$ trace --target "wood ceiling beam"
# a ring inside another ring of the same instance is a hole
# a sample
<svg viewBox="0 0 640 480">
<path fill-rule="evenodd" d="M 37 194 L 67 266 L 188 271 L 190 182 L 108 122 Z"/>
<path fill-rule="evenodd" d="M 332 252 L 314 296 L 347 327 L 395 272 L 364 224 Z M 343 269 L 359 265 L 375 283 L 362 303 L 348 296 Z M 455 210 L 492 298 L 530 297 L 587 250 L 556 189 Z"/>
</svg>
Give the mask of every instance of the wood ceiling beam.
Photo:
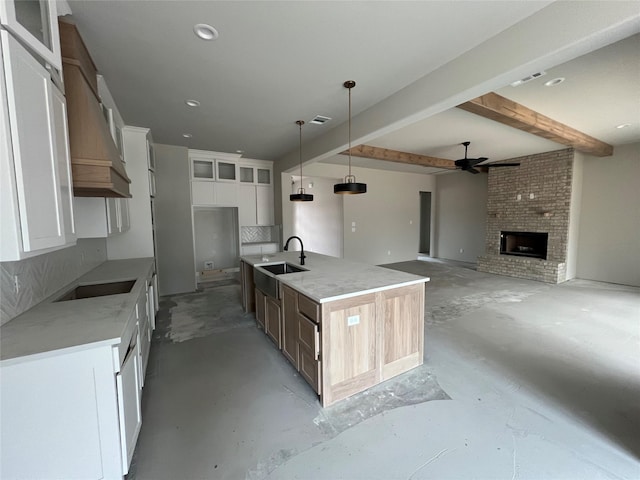
<svg viewBox="0 0 640 480">
<path fill-rule="evenodd" d="M 504 124 L 573 148 L 578 151 L 600 157 L 611 156 L 613 152 L 612 146 L 575 129 L 550 118 L 516 102 L 492 92 L 459 105 L 458 108 Z"/>
<path fill-rule="evenodd" d="M 393 150 L 367 145 L 360 145 L 351 148 L 351 155 L 357 157 L 362 157 L 398 163 L 418 165 L 426 167 L 442 168 L 447 169 L 456 169 L 455 165 L 453 160 L 444 159 L 435 157 Z M 347 156 L 350 152 L 346 150 L 340 153 Z"/>
</svg>

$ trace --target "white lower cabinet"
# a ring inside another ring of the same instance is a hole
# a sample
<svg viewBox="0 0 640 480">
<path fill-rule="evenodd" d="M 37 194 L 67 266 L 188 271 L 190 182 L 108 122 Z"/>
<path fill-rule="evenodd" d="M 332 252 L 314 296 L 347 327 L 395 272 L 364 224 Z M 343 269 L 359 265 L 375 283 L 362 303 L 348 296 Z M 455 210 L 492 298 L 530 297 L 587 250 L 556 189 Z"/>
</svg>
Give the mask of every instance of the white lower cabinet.
<svg viewBox="0 0 640 480">
<path fill-rule="evenodd" d="M 0 373 L 1 396 L 0 415 L 2 419 L 0 459 L 0 478 L 58 478 L 113 479 L 122 478 L 125 472 L 121 444 L 121 407 L 129 410 L 139 408 L 139 393 L 122 390 L 133 381 L 137 381 L 137 371 L 132 381 L 130 372 L 124 373 L 126 364 L 121 368 L 111 346 L 96 348 L 8 365 L 4 361 Z M 118 386 L 117 376 L 125 376 L 122 386 Z"/>
<path fill-rule="evenodd" d="M 141 382 L 139 362 L 140 358 L 139 344 L 136 342 L 134 346 L 130 348 L 129 352 L 119 372 L 116 376 L 117 392 L 119 419 L 123 473 L 128 473 L 129 467 L 135 448 L 142 422 L 141 411 Z"/>
<path fill-rule="evenodd" d="M 76 220 L 76 230 L 78 238 L 105 238 L 112 235 L 126 232 L 130 228 L 129 205 L 129 199 L 125 198 L 76 197 L 74 199 L 74 208 Z"/>
<path fill-rule="evenodd" d="M 155 304 L 154 291 L 148 287 L 154 284 L 155 273 L 147 279 L 121 336 L 122 342 L 116 345 L 80 346 L 68 353 L 52 352 L 0 362 L 0 390 L 2 397 L 0 404 L 0 446 L 0 479 L 43 478 L 122 479 L 128 472 L 142 423 L 141 404 L 142 388 L 150 351 L 151 325 L 150 306 Z"/>
<path fill-rule="evenodd" d="M 53 83 L 47 70 L 16 40 L 7 31 L 1 30 L 0 37 L 2 48 L 2 61 L 0 65 L 0 241 L 0 261 L 18 260 L 76 243 L 73 234 L 73 209 L 71 205 L 70 166 L 66 117 L 66 103 L 64 97 Z"/>
</svg>

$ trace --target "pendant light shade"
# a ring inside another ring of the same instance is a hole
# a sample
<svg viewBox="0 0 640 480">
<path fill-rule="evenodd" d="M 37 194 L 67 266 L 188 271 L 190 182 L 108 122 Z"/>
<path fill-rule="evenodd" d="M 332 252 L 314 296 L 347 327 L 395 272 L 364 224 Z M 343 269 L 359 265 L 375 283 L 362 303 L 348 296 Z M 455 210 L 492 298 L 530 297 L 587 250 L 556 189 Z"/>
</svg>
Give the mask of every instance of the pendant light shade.
<svg viewBox="0 0 640 480">
<path fill-rule="evenodd" d="M 351 172 L 351 96 L 351 90 L 356 84 L 354 80 L 344 81 L 343 86 L 349 90 L 349 95 L 348 134 L 348 140 L 349 174 L 344 179 L 344 183 L 339 183 L 334 185 L 334 193 L 339 194 L 357 194 L 366 193 L 367 187 L 365 183 L 358 183 L 355 177 Z"/>
<path fill-rule="evenodd" d="M 304 202 L 313 201 L 313 194 L 306 194 L 304 188 L 299 188 L 298 193 L 290 195 L 290 201 Z M 302 125 L 306 122 L 299 120 L 295 122 L 299 127 L 299 150 L 300 172 L 300 181 L 302 185 Z"/>
</svg>

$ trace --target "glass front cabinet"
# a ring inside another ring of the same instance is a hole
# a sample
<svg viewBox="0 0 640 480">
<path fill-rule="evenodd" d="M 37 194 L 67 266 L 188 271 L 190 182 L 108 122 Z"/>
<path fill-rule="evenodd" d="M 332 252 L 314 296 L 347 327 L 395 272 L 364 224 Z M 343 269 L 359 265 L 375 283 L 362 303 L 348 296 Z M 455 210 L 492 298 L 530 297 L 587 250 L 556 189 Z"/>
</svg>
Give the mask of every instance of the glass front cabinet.
<svg viewBox="0 0 640 480">
<path fill-rule="evenodd" d="M 62 70 L 57 14 L 56 1 L 44 0 L 1 0 L 0 5 L 0 22 L 30 49 L 58 71 Z"/>
</svg>

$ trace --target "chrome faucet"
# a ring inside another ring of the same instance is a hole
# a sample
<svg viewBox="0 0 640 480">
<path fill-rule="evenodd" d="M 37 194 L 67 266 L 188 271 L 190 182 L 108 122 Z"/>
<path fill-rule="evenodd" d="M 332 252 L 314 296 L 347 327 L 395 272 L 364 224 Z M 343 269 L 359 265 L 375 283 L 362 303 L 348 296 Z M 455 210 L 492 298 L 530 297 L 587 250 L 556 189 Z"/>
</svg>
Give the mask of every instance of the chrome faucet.
<svg viewBox="0 0 640 480">
<path fill-rule="evenodd" d="M 292 236 L 287 239 L 283 249 L 284 251 L 288 251 L 288 247 L 290 240 L 295 239 L 299 241 L 301 246 L 300 265 L 304 265 L 305 263 L 304 259 L 306 258 L 306 257 L 304 253 L 304 248 L 302 240 L 297 236 Z"/>
</svg>

